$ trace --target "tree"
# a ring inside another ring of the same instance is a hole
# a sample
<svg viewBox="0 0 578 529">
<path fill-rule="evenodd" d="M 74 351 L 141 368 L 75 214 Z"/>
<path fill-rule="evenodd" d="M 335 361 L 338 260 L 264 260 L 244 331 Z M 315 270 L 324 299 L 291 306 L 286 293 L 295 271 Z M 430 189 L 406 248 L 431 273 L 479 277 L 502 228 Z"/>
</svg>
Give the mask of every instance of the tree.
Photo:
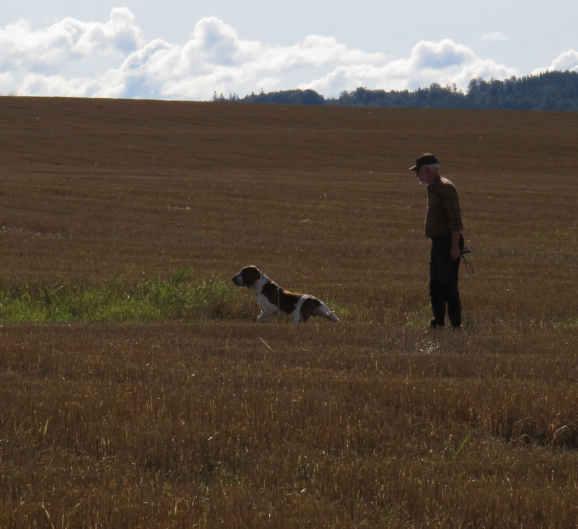
<svg viewBox="0 0 578 529">
<path fill-rule="evenodd" d="M 381 107 L 394 108 L 440 108 L 525 109 L 578 111 L 578 72 L 548 72 L 538 75 L 519 78 L 514 77 L 504 80 L 490 80 L 474 79 L 470 81 L 466 92 L 460 92 L 455 85 L 444 87 L 436 83 L 427 88 L 423 88 L 413 91 L 398 91 L 372 90 L 360 87 L 350 92 L 343 92 L 336 99 L 327 99 L 313 90 L 290 90 L 268 93 L 253 94 L 240 98 L 234 95 L 229 97 L 229 101 L 252 103 L 319 105 L 327 104 L 345 106 Z M 214 101 L 225 101 L 224 97 L 215 93 Z"/>
</svg>

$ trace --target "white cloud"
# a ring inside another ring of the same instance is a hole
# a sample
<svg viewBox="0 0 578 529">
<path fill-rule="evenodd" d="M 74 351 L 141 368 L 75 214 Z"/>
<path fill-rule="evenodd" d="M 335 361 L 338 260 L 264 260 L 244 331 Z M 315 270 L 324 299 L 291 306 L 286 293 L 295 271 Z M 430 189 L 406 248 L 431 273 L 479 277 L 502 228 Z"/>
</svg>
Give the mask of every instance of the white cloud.
<svg viewBox="0 0 578 529">
<path fill-rule="evenodd" d="M 444 86 L 455 84 L 458 88 L 465 89 L 471 79 L 481 77 L 487 79 L 502 79 L 517 74 L 516 70 L 479 57 L 470 49 L 449 39 L 445 39 L 439 42 L 423 41 L 414 46 L 409 57 L 385 62 L 385 64 L 344 66 L 337 68 L 321 79 L 308 83 L 306 86 L 324 93 L 335 95 L 345 90 L 349 91 L 361 86 L 374 89 L 380 88 L 391 90 L 415 89 L 437 83 Z"/>
<path fill-rule="evenodd" d="M 221 65 L 232 66 L 236 64 L 240 64 L 242 60 L 241 42 L 234 28 L 226 24 L 214 17 L 209 17 L 201 20 L 195 27 L 192 36 L 193 49 L 201 55 L 204 62 L 216 65 Z"/>
<path fill-rule="evenodd" d="M 549 71 L 571 71 L 578 72 L 578 51 L 572 49 L 564 52 L 554 59 L 551 64 L 546 70 Z"/>
<path fill-rule="evenodd" d="M 444 86 L 454 84 L 464 90 L 472 78 L 501 79 L 519 74 L 515 69 L 479 55 L 472 49 L 450 39 L 417 42 L 406 57 L 393 58 L 385 53 L 368 52 L 352 48 L 330 36 L 310 35 L 291 45 L 281 46 L 242 38 L 234 28 L 215 17 L 203 18 L 195 24 L 188 40 L 183 43 L 175 43 L 159 39 L 145 40 L 133 14 L 127 8 L 114 8 L 106 22 L 86 22 L 68 18 L 44 28 L 34 29 L 24 20 L 0 28 L 0 92 L 24 95 L 46 95 L 208 100 L 216 93 L 244 95 L 252 92 L 311 87 L 327 97 L 362 86 L 369 89 L 413 89 L 437 83 Z M 578 52 L 571 50 L 555 59 L 550 68 L 578 68 Z"/>
<path fill-rule="evenodd" d="M 15 83 L 13 77 L 10 73 L 4 73 L 0 72 L 0 94 L 7 94 L 12 95 L 12 91 Z"/>
<path fill-rule="evenodd" d="M 456 43 L 449 39 L 445 39 L 439 42 L 423 41 L 415 45 L 411 52 L 410 61 L 414 70 L 425 69 L 433 69 L 437 70 L 444 69 L 471 63 L 477 59 L 473 51 L 465 46 Z"/>
<path fill-rule="evenodd" d="M 139 48 L 144 43 L 141 30 L 136 24 L 133 14 L 127 8 L 116 8 L 111 11 L 110 18 L 107 22 L 84 22 L 71 18 L 66 18 L 46 28 L 34 29 L 26 21 L 21 20 L 0 29 L 0 70 L 19 70 L 27 72 L 56 73 L 68 62 L 89 59 L 92 54 L 109 55 L 115 53 L 125 54 Z"/>
<path fill-rule="evenodd" d="M 15 95 L 28 95 L 57 96 L 67 95 L 76 96 L 82 95 L 88 97 L 99 95 L 100 86 L 98 82 L 87 80 L 89 79 L 68 79 L 58 75 L 48 75 L 31 73 L 24 76 L 21 80 L 18 87 L 15 91 Z"/>
</svg>

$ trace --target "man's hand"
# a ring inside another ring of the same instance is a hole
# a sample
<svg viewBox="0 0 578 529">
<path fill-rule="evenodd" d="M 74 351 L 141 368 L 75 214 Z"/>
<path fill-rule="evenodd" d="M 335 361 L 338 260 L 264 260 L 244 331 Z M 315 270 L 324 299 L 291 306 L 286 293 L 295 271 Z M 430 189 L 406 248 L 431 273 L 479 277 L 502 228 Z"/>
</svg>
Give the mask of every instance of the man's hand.
<svg viewBox="0 0 578 529">
<path fill-rule="evenodd" d="M 461 250 L 460 246 L 461 232 L 452 232 L 452 237 L 450 255 L 452 261 L 457 261 L 461 256 Z"/>
<path fill-rule="evenodd" d="M 461 256 L 461 252 L 459 246 L 453 246 L 453 244 L 450 253 L 450 254 L 452 261 L 454 261 L 458 260 Z"/>
</svg>

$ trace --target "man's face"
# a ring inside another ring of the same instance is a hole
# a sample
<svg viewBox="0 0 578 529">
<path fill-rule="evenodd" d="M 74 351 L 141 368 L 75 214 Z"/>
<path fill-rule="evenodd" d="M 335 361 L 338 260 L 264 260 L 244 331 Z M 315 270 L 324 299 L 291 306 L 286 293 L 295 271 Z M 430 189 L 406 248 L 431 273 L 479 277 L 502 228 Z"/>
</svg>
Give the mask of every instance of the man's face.
<svg viewBox="0 0 578 529">
<path fill-rule="evenodd" d="M 433 183 L 435 179 L 436 173 L 432 167 L 426 165 L 421 167 L 416 171 L 416 175 L 419 181 L 424 185 L 429 185 Z"/>
</svg>

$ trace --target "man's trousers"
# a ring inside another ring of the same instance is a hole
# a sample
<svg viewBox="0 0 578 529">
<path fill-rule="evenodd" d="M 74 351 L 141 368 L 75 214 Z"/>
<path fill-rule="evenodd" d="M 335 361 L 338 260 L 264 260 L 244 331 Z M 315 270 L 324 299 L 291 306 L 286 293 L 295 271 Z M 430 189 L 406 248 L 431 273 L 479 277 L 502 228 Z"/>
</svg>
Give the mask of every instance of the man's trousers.
<svg viewBox="0 0 578 529">
<path fill-rule="evenodd" d="M 437 327 L 445 325 L 446 307 L 449 319 L 453 327 L 459 327 L 461 323 L 461 305 L 458 286 L 458 275 L 460 259 L 452 260 L 450 255 L 452 240 L 450 234 L 446 237 L 432 238 L 432 242 L 430 266 L 430 295 L 433 314 L 432 326 Z M 460 235 L 460 249 L 463 249 L 463 239 Z"/>
</svg>

